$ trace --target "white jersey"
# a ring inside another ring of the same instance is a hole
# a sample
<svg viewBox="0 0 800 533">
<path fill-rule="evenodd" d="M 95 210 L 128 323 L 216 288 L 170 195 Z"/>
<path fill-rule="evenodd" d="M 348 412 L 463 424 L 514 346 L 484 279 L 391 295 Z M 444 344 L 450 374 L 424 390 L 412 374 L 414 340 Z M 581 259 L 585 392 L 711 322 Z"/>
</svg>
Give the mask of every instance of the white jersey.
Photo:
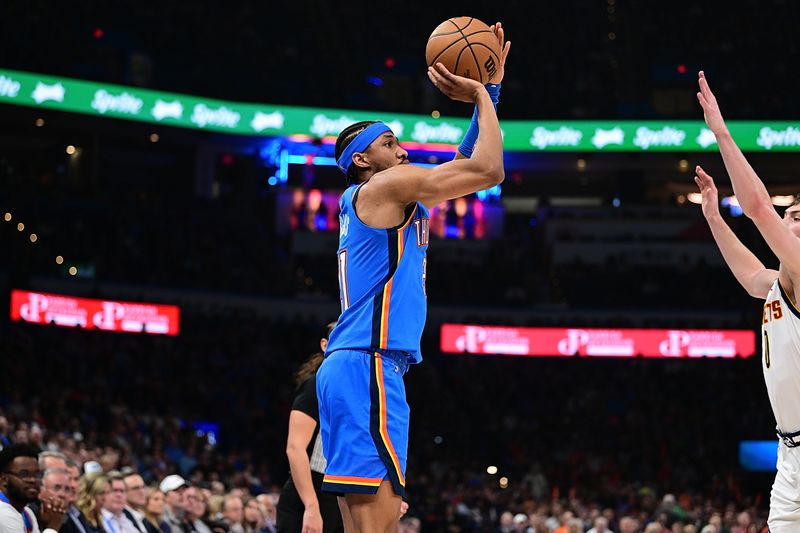
<svg viewBox="0 0 800 533">
<path fill-rule="evenodd" d="M 794 305 L 777 279 L 768 293 L 763 309 L 762 324 L 762 366 L 768 395 L 778 428 L 783 433 L 794 433 L 800 431 L 800 310 Z"/>
</svg>

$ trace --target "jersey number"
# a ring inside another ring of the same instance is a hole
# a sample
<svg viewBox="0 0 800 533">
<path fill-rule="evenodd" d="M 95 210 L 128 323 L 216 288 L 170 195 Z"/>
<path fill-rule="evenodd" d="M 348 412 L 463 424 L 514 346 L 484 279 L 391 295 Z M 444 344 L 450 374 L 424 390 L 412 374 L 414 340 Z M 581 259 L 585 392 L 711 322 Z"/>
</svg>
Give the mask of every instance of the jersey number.
<svg viewBox="0 0 800 533">
<path fill-rule="evenodd" d="M 764 331 L 763 348 L 764 359 L 766 368 L 770 368 L 770 352 L 769 339 L 768 335 L 766 331 Z"/>
<path fill-rule="evenodd" d="M 347 249 L 342 249 L 338 255 L 338 271 L 340 291 L 341 310 L 343 311 L 350 307 L 347 279 Z"/>
</svg>

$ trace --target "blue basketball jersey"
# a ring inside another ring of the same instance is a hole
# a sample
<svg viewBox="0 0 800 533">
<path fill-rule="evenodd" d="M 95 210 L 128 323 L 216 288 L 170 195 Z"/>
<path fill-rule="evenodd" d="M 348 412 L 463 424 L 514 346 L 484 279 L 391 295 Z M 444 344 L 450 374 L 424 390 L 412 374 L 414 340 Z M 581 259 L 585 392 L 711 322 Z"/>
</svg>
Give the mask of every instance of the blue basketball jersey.
<svg viewBox="0 0 800 533">
<path fill-rule="evenodd" d="M 421 362 L 420 341 L 426 318 L 425 276 L 426 272 L 426 252 L 429 241 L 429 212 L 420 202 L 413 205 L 413 210 L 401 226 L 387 229 L 369 227 L 358 218 L 354 205 L 360 186 L 353 185 L 346 190 L 340 200 L 340 233 L 338 260 L 340 295 L 342 311 L 337 324 L 330 336 L 326 354 L 342 349 L 397 350 L 409 353 L 415 363 Z"/>
</svg>

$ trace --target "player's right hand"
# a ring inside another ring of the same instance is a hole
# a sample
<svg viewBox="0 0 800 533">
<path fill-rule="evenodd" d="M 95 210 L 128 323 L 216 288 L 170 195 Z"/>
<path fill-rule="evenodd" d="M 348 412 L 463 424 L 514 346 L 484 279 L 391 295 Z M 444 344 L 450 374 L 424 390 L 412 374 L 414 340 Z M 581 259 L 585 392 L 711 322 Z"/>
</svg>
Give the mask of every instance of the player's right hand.
<svg viewBox="0 0 800 533">
<path fill-rule="evenodd" d="M 718 192 L 712 177 L 708 174 L 698 165 L 696 168 L 696 174 L 694 179 L 700 190 L 702 197 L 702 211 L 704 216 L 708 219 L 712 217 L 720 215 L 719 207 Z"/>
<path fill-rule="evenodd" d="M 698 82 L 700 91 L 697 94 L 698 101 L 703 109 L 705 122 L 714 134 L 717 135 L 724 133 L 727 129 L 715 96 L 710 87 L 703 71 L 698 72 Z"/>
<path fill-rule="evenodd" d="M 436 63 L 435 65 L 428 68 L 428 76 L 434 85 L 444 94 L 453 100 L 471 103 L 476 103 L 482 91 L 485 92 L 485 88 L 480 82 L 450 73 L 442 63 Z"/>
</svg>

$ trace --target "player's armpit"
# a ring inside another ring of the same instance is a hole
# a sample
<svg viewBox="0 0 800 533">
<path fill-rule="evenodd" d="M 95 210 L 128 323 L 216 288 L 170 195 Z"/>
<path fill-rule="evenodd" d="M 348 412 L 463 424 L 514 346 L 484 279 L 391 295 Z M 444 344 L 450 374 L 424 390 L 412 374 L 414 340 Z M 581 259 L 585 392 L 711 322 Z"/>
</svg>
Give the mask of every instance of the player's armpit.
<svg viewBox="0 0 800 533">
<path fill-rule="evenodd" d="M 431 169 L 409 165 L 402 165 L 390 168 L 373 176 L 370 181 L 370 193 L 404 206 L 417 200 L 430 208 L 446 200 L 460 197 L 495 186 L 504 180 L 504 172 L 501 159 L 498 164 L 491 164 L 474 159 L 454 159 Z"/>
<path fill-rule="evenodd" d="M 753 275 L 748 287 L 745 287 L 747 291 L 751 296 L 762 299 L 766 298 L 772 286 L 779 275 L 779 271 L 764 268 Z"/>
<path fill-rule="evenodd" d="M 751 210 L 748 216 L 754 223 L 772 251 L 778 258 L 782 266 L 788 270 L 792 278 L 800 281 L 800 239 L 786 225 L 775 210 L 771 203 L 765 203 Z"/>
</svg>

